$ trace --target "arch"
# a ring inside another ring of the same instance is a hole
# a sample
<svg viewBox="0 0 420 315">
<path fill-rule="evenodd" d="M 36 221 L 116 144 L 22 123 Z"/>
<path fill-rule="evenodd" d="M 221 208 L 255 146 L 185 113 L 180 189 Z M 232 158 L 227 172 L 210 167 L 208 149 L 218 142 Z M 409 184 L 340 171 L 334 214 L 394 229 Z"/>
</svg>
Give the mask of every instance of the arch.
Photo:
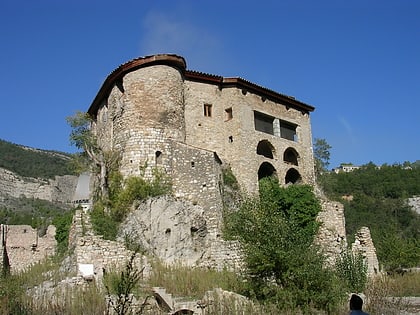
<svg viewBox="0 0 420 315">
<path fill-rule="evenodd" d="M 284 151 L 283 158 L 283 160 L 284 162 L 292 164 L 298 166 L 298 161 L 299 155 L 297 151 L 294 148 L 290 147 Z"/>
<path fill-rule="evenodd" d="M 263 162 L 260 166 L 258 172 L 258 180 L 263 179 L 261 178 L 273 176 L 277 177 L 277 172 L 273 165 L 272 164 L 267 162 Z"/>
<path fill-rule="evenodd" d="M 301 180 L 301 176 L 299 172 L 295 169 L 294 168 L 290 168 L 287 172 L 285 178 L 285 184 L 295 184 L 300 182 Z"/>
<path fill-rule="evenodd" d="M 161 165 L 162 163 L 162 152 L 160 151 L 156 151 L 155 154 L 155 164 L 157 165 Z"/>
<path fill-rule="evenodd" d="M 174 315 L 178 315 L 185 314 L 190 315 L 194 314 L 194 311 L 193 311 L 189 309 L 180 309 L 173 313 Z"/>
<path fill-rule="evenodd" d="M 268 158 L 273 159 L 275 152 L 274 146 L 267 140 L 262 140 L 258 143 L 257 148 L 257 154 Z"/>
</svg>

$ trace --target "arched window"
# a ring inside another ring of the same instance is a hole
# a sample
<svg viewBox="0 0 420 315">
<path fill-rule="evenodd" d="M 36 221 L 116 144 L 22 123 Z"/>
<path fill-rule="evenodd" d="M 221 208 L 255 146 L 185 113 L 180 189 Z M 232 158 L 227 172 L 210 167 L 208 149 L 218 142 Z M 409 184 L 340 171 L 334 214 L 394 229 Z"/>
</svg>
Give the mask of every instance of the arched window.
<svg viewBox="0 0 420 315">
<path fill-rule="evenodd" d="M 157 165 L 161 165 L 162 163 L 162 152 L 160 151 L 156 151 L 155 154 L 155 164 Z"/>
<path fill-rule="evenodd" d="M 273 159 L 274 153 L 275 155 L 275 150 L 272 144 L 267 140 L 263 140 L 259 142 L 257 146 L 257 154 L 260 155 L 264 156 L 268 158 Z"/>
<path fill-rule="evenodd" d="M 285 184 L 295 184 L 300 182 L 301 181 L 301 177 L 299 173 L 296 169 L 292 168 L 288 170 L 285 177 Z"/>
<path fill-rule="evenodd" d="M 298 160 L 299 156 L 297 152 L 294 148 L 288 147 L 284 152 L 283 156 L 283 160 L 284 162 L 292 164 L 298 166 Z"/>
<path fill-rule="evenodd" d="M 274 169 L 273 165 L 267 162 L 263 162 L 259 168 L 258 173 L 258 180 L 263 179 L 261 178 L 273 176 L 277 177 L 277 173 L 275 167 Z"/>
</svg>

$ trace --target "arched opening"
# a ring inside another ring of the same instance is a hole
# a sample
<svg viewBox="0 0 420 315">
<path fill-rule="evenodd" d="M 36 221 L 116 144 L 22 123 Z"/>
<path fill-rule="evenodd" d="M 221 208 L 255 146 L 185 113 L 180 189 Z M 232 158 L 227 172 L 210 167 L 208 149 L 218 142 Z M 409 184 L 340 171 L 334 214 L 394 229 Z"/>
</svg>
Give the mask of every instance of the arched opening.
<svg viewBox="0 0 420 315">
<path fill-rule="evenodd" d="M 294 148 L 288 147 L 284 152 L 283 156 L 283 160 L 284 162 L 292 164 L 298 166 L 298 160 L 299 156 L 297 152 Z"/>
<path fill-rule="evenodd" d="M 275 167 L 274 169 L 273 165 L 267 162 L 263 162 L 259 168 L 258 173 L 258 180 L 262 179 L 263 178 L 273 176 L 277 177 L 277 173 Z"/>
<path fill-rule="evenodd" d="M 190 315 L 194 314 L 194 311 L 187 309 L 183 309 L 179 310 L 172 314 L 177 315 L 185 314 Z"/>
<path fill-rule="evenodd" d="M 162 163 L 162 152 L 160 151 L 156 151 L 155 154 L 155 164 L 157 165 L 161 165 Z"/>
<path fill-rule="evenodd" d="M 268 158 L 273 159 L 274 154 L 272 153 L 275 153 L 275 150 L 272 144 L 267 140 L 263 140 L 259 142 L 257 146 L 257 154 L 260 155 L 264 156 Z"/>
<path fill-rule="evenodd" d="M 288 170 L 285 177 L 285 184 L 295 184 L 300 182 L 301 181 L 301 177 L 299 173 L 296 169 L 292 168 Z"/>
</svg>

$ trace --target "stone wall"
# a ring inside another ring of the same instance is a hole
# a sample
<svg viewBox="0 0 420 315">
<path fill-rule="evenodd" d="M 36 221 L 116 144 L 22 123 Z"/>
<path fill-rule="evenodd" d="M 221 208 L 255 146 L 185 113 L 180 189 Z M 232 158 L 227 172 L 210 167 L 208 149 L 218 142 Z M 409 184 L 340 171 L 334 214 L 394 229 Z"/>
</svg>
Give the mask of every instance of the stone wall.
<svg viewBox="0 0 420 315">
<path fill-rule="evenodd" d="M 363 227 L 355 234 L 355 241 L 352 245 L 352 251 L 355 253 L 361 253 L 364 259 L 367 264 L 368 270 L 368 274 L 370 276 L 379 274 L 380 272 L 379 264 L 376 253 L 376 249 L 371 238 L 370 231 L 368 227 Z"/>
<path fill-rule="evenodd" d="M 312 108 L 289 97 L 271 97 L 276 93 L 241 80 L 249 89 L 233 84 L 217 85 L 214 76 L 202 74 L 199 80 L 192 74 L 187 75 L 183 58 L 172 55 L 158 55 L 137 59 L 120 66 L 106 80 L 89 110 L 94 119 L 92 128 L 104 150 L 115 150 L 121 153 L 120 170 L 125 177 L 132 175 L 140 175 L 143 166 L 147 164 L 145 175 L 149 176 L 153 167 L 160 163 L 169 174 L 175 174 L 179 156 L 170 151 L 170 141 L 184 143 L 192 148 L 216 153 L 223 165 L 230 166 L 242 189 L 251 192 L 257 191 L 259 178 L 262 165 L 268 165 L 279 178 L 281 183 L 286 183 L 286 175 L 291 171 L 300 175 L 301 182 L 314 184 L 314 175 L 310 119 L 309 114 Z M 285 121 L 296 127 L 296 139 L 289 140 L 274 134 L 257 131 L 254 124 L 254 115 L 256 111 L 269 116 L 278 121 Z M 268 157 L 256 152 L 261 140 L 267 143 L 274 156 Z M 296 153 L 296 163 L 289 163 L 284 155 L 288 150 Z M 206 104 L 211 106 L 211 114 L 205 114 L 203 108 Z M 217 77 L 218 82 L 230 79 Z M 189 171 L 183 174 L 189 176 Z"/>
<path fill-rule="evenodd" d="M 1 234 L 6 236 L 4 241 L 5 241 L 6 248 L 11 272 L 14 273 L 18 272 L 30 267 L 30 266 L 43 260 L 46 258 L 55 254 L 56 247 L 55 232 L 55 226 L 49 226 L 45 235 L 41 237 L 38 236 L 38 231 L 27 225 L 1 225 Z"/>
<path fill-rule="evenodd" d="M 328 258 L 328 262 L 332 265 L 334 264 L 336 258 L 347 245 L 345 226 L 344 208 L 343 204 L 322 198 L 320 201 L 322 210 L 318 215 L 317 220 L 321 223 L 316 241 L 324 250 Z"/>
<path fill-rule="evenodd" d="M 265 162 L 273 166 L 281 183 L 285 183 L 286 172 L 291 168 L 295 168 L 300 174 L 304 183 L 314 183 L 311 130 L 309 115 L 298 110 L 272 101 L 255 94 L 234 87 L 221 89 L 216 85 L 187 81 L 185 81 L 185 98 L 186 143 L 198 147 L 216 152 L 224 163 L 228 164 L 237 178 L 242 188 L 250 192 L 256 192 L 258 185 L 258 172 L 261 165 Z M 255 130 L 254 115 L 256 111 L 297 125 L 297 141 L 288 140 L 275 135 Z M 268 141 L 272 146 L 273 159 L 257 154 L 257 147 L 260 141 Z M 284 152 L 290 148 L 296 150 L 298 157 L 298 165 L 292 165 L 284 161 Z M 212 109 L 211 117 L 203 115 L 203 104 L 210 104 Z M 225 117 L 228 109 L 231 113 L 231 118 Z"/>
<path fill-rule="evenodd" d="M 0 195 L 7 196 L 8 195 L 17 198 L 24 196 L 28 198 L 36 198 L 46 200 L 53 202 L 59 202 L 66 203 L 72 200 L 77 183 L 77 176 L 68 175 L 62 176 L 56 176 L 55 179 L 42 179 L 22 177 L 6 169 L 0 168 Z"/>
<path fill-rule="evenodd" d="M 92 276 L 96 279 L 101 279 L 104 272 L 124 267 L 133 254 L 133 251 L 126 249 L 123 243 L 113 241 L 105 240 L 100 236 L 94 234 L 92 228 L 89 215 L 80 210 L 76 210 L 70 231 L 69 240 L 69 247 L 73 250 L 72 267 L 71 271 L 76 272 L 80 276 L 86 276 L 81 269 L 81 265 L 91 265 L 93 273 Z M 137 255 L 134 262 L 136 267 L 140 270 L 144 267 L 144 274 L 148 274 L 150 270 L 150 266 L 145 257 Z"/>
</svg>

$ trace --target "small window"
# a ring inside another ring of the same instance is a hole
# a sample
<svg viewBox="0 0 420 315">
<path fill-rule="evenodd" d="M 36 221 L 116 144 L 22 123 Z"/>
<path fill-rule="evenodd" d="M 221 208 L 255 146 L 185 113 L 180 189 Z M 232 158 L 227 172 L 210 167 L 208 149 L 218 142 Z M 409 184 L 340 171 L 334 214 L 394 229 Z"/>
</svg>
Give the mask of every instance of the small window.
<svg viewBox="0 0 420 315">
<path fill-rule="evenodd" d="M 204 104 L 204 116 L 207 117 L 211 117 L 212 115 L 212 105 L 210 104 Z"/>
<path fill-rule="evenodd" d="M 229 109 L 225 109 L 225 120 L 227 121 L 232 119 L 233 117 L 232 108 L 227 108 Z"/>
</svg>

